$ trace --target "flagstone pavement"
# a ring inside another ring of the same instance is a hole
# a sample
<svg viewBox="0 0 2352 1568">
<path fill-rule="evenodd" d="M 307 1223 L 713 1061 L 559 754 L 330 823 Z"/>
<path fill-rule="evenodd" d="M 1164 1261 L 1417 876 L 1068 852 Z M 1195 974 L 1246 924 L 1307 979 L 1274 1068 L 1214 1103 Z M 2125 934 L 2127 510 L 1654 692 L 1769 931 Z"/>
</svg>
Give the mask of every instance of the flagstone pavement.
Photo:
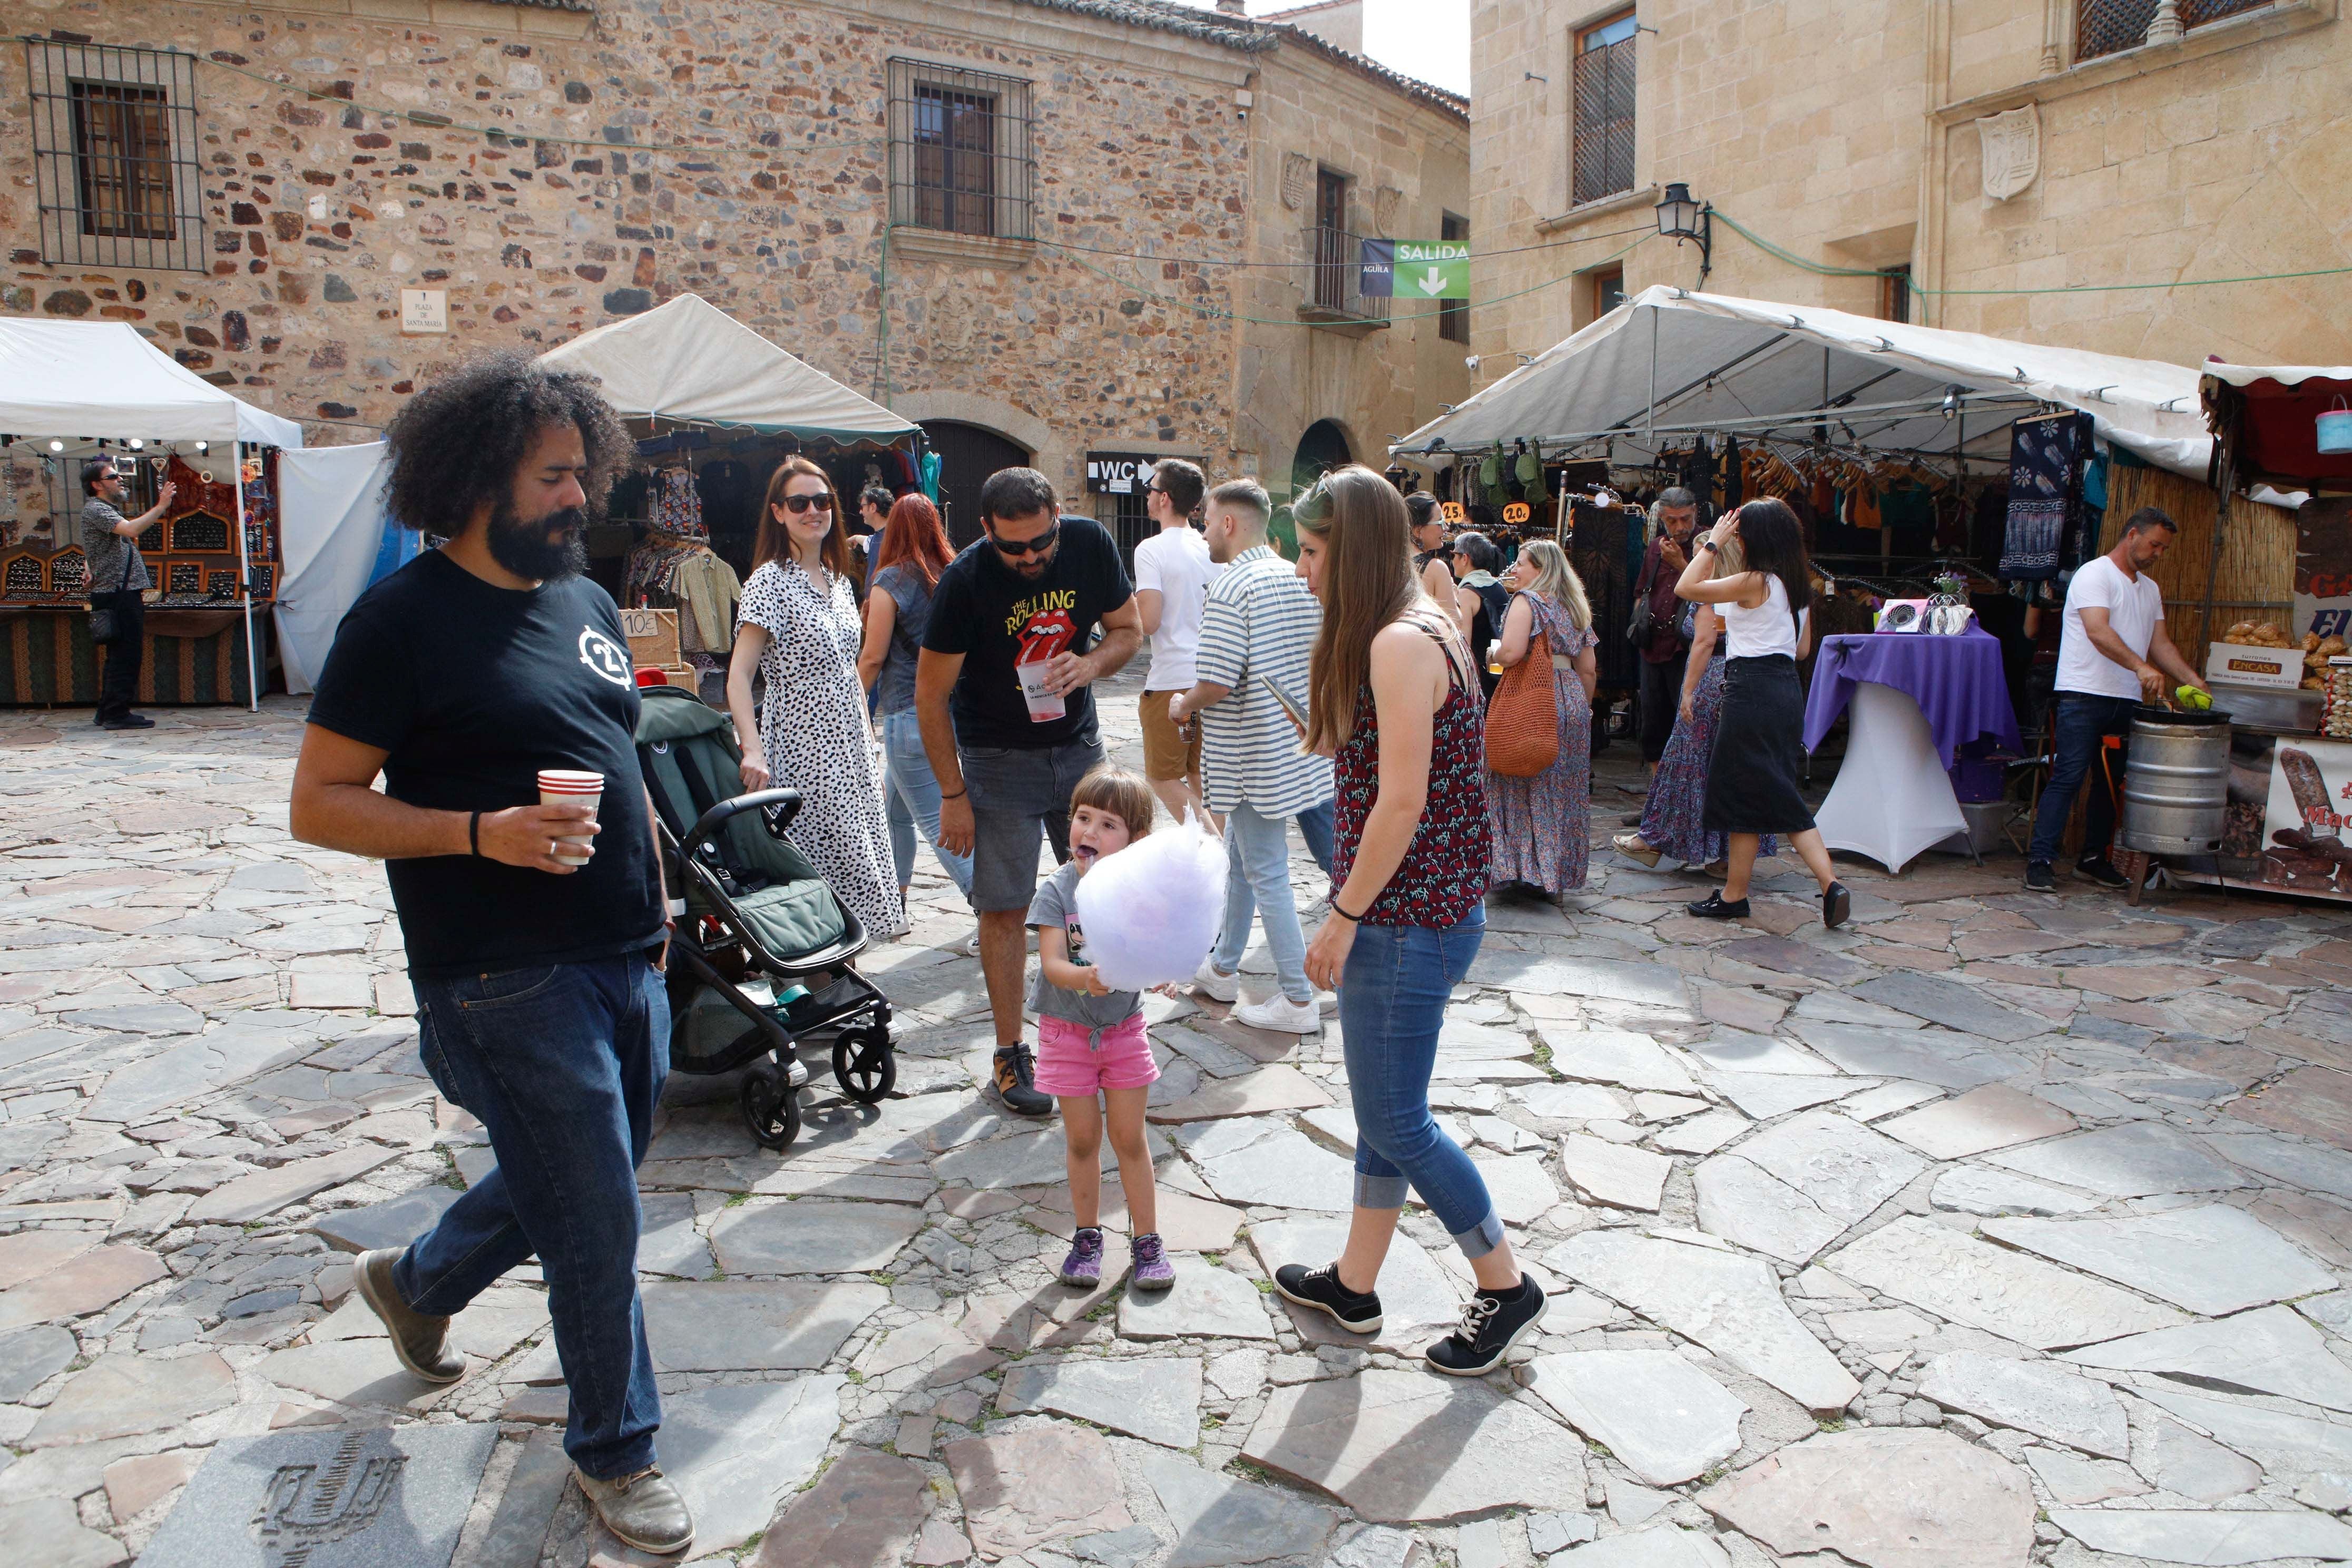
<svg viewBox="0 0 2352 1568">
<path fill-rule="evenodd" d="M 665 1393 L 664 1460 L 698 1507 L 699 1563 L 1171 1568 L 1249 1564 L 1955 1568 L 2340 1561 L 2352 1545 L 2352 920 L 2331 910 L 2242 897 L 2021 893 L 2016 863 L 1927 858 L 1898 879 L 1853 866 L 1854 923 L 1827 933 L 1793 864 L 1771 868 L 1748 925 L 1689 920 L 1698 877 L 1638 868 L 1604 848 L 1567 907 L 1496 898 L 1480 960 L 1450 1012 L 1432 1099 L 1486 1173 L 1516 1247 L 1553 1293 L 1542 1331 L 1486 1379 L 1440 1379 L 1418 1360 L 1465 1296 L 1466 1270 L 1426 1211 L 1411 1209 L 1382 1281 L 1387 1326 L 1366 1342 L 1287 1310 L 1266 1282 L 1278 1262 L 1329 1257 L 1345 1225 L 1352 1128 L 1335 1024 L 1302 1041 L 1238 1027 L 1218 1004 L 1154 997 L 1154 1137 L 1178 1288 L 1158 1301 L 1054 1283 L 1069 1224 L 1057 1131 L 1002 1117 L 978 1097 L 990 1038 L 968 916 L 926 860 L 910 931 L 866 960 L 898 1006 L 899 1094 L 871 1111 L 846 1105 L 819 1069 L 802 1141 L 780 1155 L 751 1145 L 726 1080 L 674 1076 L 643 1177 L 645 1310 Z M 302 705 L 278 698 L 261 711 L 166 710 L 144 735 L 99 733 L 82 712 L 0 714 L 0 1540 L 17 1568 L 106 1568 L 155 1545 L 154 1562 L 261 1562 L 238 1466 L 311 1434 L 343 1456 L 398 1452 L 444 1510 L 382 1562 L 493 1567 L 640 1562 L 591 1522 L 559 1449 L 566 1400 L 534 1268 L 504 1280 L 457 1321 L 471 1374 L 446 1390 L 406 1378 L 351 1291 L 351 1253 L 405 1238 L 491 1163 L 478 1128 L 421 1076 L 399 936 L 379 868 L 290 841 L 285 804 Z M 1595 843 L 1615 828 L 1634 761 L 1622 743 L 1600 758 Z M 1133 672 L 1104 694 L 1114 746 L 1135 754 Z M 1244 964 L 1252 994 L 1271 984 L 1262 950 Z"/>
</svg>

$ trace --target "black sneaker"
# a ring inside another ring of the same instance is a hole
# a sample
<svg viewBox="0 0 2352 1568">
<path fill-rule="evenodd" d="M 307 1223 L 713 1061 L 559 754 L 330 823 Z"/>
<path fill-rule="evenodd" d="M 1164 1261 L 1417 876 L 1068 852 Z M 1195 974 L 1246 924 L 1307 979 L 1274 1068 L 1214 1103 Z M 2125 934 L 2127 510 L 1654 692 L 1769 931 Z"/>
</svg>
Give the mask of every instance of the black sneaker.
<svg viewBox="0 0 2352 1568">
<path fill-rule="evenodd" d="M 1750 915 L 1749 900 L 1744 898 L 1736 901 L 1726 901 L 1717 891 L 1710 894 L 1706 900 L 1694 902 L 1686 906 L 1687 912 L 1694 917 L 1705 919 L 1745 920 Z"/>
<path fill-rule="evenodd" d="M 2075 867 L 2075 875 L 2105 889 L 2121 890 L 2130 887 L 2128 879 L 2104 856 L 2079 860 Z"/>
<path fill-rule="evenodd" d="M 2027 891 L 2056 892 L 2053 868 L 2047 862 L 2034 862 L 2028 865 L 2022 886 Z"/>
<path fill-rule="evenodd" d="M 152 729 L 155 721 L 142 715 L 131 713 L 105 721 L 100 727 L 108 731 L 127 731 Z"/>
<path fill-rule="evenodd" d="M 1028 1117 L 1042 1117 L 1051 1114 L 1055 1106 L 1053 1099 L 1034 1088 L 1034 1057 L 1026 1045 L 997 1049 L 992 1059 L 992 1085 L 1005 1108 L 1014 1114 Z"/>
<path fill-rule="evenodd" d="M 1533 1330 L 1547 1310 L 1548 1301 L 1541 1286 L 1525 1273 L 1516 1294 L 1476 1289 L 1465 1308 L 1461 1326 L 1452 1334 L 1429 1348 L 1424 1358 L 1435 1370 L 1455 1376 L 1475 1376 L 1486 1373 L 1501 1363 L 1517 1342 Z"/>
<path fill-rule="evenodd" d="M 1844 924 L 1850 915 L 1851 906 L 1850 893 L 1841 882 L 1833 880 L 1822 893 L 1822 916 L 1825 928 L 1834 929 Z"/>
<path fill-rule="evenodd" d="M 1280 1265 L 1273 1277 L 1277 1292 L 1287 1301 L 1326 1312 L 1346 1330 L 1356 1334 L 1375 1334 L 1383 1325 L 1382 1309 L 1377 1292 L 1358 1293 L 1345 1287 L 1338 1279 L 1336 1263 L 1312 1270 L 1298 1263 Z"/>
</svg>

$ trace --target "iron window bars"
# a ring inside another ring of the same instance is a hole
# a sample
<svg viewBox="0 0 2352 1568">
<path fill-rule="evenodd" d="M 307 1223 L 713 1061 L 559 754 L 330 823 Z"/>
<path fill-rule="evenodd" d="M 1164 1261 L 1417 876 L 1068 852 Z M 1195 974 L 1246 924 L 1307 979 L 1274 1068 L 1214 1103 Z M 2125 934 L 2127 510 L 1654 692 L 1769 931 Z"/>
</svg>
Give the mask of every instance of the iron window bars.
<svg viewBox="0 0 2352 1568">
<path fill-rule="evenodd" d="M 194 56 L 173 50 L 26 37 L 26 42 L 41 256 L 46 264 L 197 271 L 205 269 Z"/>
<path fill-rule="evenodd" d="M 2141 47 L 2146 42 L 2160 9 L 2158 0 L 2077 0 L 2074 60 L 2083 61 Z M 2268 7 L 2273 0 L 2178 0 L 2174 9 L 2179 29 L 2191 30 L 2234 15 Z"/>
<path fill-rule="evenodd" d="M 1582 204 L 1633 189 L 1634 174 L 1635 136 L 1636 36 L 1633 13 L 1580 33 L 1573 63 L 1572 99 L 1571 204 Z"/>
<path fill-rule="evenodd" d="M 887 64 L 892 223 L 977 236 L 1022 240 L 1034 237 L 1032 196 L 1034 169 L 1032 84 L 1024 79 L 894 57 Z"/>
</svg>

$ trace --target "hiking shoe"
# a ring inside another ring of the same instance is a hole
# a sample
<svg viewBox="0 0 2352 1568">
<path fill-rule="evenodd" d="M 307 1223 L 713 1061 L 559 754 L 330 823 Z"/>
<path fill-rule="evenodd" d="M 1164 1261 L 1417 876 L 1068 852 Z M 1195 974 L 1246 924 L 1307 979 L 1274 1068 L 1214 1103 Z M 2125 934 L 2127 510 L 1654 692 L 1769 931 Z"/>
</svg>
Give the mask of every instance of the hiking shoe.
<svg viewBox="0 0 2352 1568">
<path fill-rule="evenodd" d="M 1214 1000 L 1230 1004 L 1237 1001 L 1239 994 L 1238 973 L 1227 973 L 1216 970 L 1213 957 L 1203 959 L 1192 982 L 1192 988 Z"/>
<path fill-rule="evenodd" d="M 1087 1289 L 1100 1285 L 1105 1251 L 1103 1234 L 1099 1227 L 1081 1227 L 1075 1232 L 1073 1247 L 1061 1264 L 1058 1278 L 1063 1284 Z"/>
<path fill-rule="evenodd" d="M 1851 899 L 1849 891 L 1841 882 L 1833 880 L 1822 893 L 1822 918 L 1825 928 L 1834 929 L 1844 924 L 1850 915 Z"/>
<path fill-rule="evenodd" d="M 2026 890 L 2054 893 L 2056 889 L 2053 867 L 2047 862 L 2034 862 L 2028 865 L 2022 884 Z"/>
<path fill-rule="evenodd" d="M 1238 1005 L 1230 1015 L 1235 1023 L 1265 1031 L 1299 1035 L 1313 1034 L 1321 1027 L 1321 1010 L 1314 1001 L 1292 1002 L 1278 992 L 1263 1001 Z"/>
<path fill-rule="evenodd" d="M 994 1054 L 992 1071 L 992 1086 L 1006 1110 L 1019 1116 L 1040 1117 L 1050 1115 L 1055 1107 L 1054 1100 L 1034 1088 L 1034 1054 L 1026 1045 L 999 1048 Z"/>
<path fill-rule="evenodd" d="M 2128 880 L 2105 855 L 2079 860 L 2074 868 L 2075 875 L 2105 889 L 2120 890 L 2127 889 L 2130 885 Z"/>
<path fill-rule="evenodd" d="M 1172 1265 L 1167 1258 L 1162 1238 L 1156 1233 L 1146 1233 L 1134 1237 L 1132 1245 L 1133 1267 L 1131 1280 L 1133 1289 L 1148 1292 L 1166 1290 L 1171 1287 L 1175 1278 Z"/>
<path fill-rule="evenodd" d="M 1544 1291 L 1532 1277 L 1524 1274 L 1517 1291 L 1502 1292 L 1476 1289 L 1465 1307 L 1461 1324 L 1454 1333 L 1425 1351 L 1425 1361 L 1437 1371 L 1457 1376 L 1480 1376 L 1501 1363 L 1516 1343 L 1532 1331 L 1544 1315 L 1548 1305 Z"/>
<path fill-rule="evenodd" d="M 385 1248 L 362 1253 L 353 1268 L 354 1285 L 365 1304 L 386 1327 L 394 1353 L 405 1369 L 428 1382 L 446 1384 L 460 1380 L 467 1368 L 465 1355 L 446 1343 L 450 1318 L 418 1313 L 404 1301 L 393 1279 L 393 1267 L 404 1248 Z"/>
<path fill-rule="evenodd" d="M 1313 1271 L 1296 1262 L 1277 1267 L 1274 1281 L 1277 1291 L 1286 1300 L 1326 1312 L 1349 1331 L 1359 1334 L 1375 1334 L 1383 1325 L 1382 1309 L 1376 1291 L 1358 1293 L 1347 1288 L 1338 1279 L 1336 1262 Z"/>
<path fill-rule="evenodd" d="M 1717 891 L 1704 900 L 1686 905 L 1687 912 L 1694 917 L 1705 919 L 1745 920 L 1750 915 L 1749 900 L 1744 898 L 1736 901 L 1726 901 Z"/>
<path fill-rule="evenodd" d="M 695 1533 L 690 1511 L 676 1487 L 655 1468 L 612 1480 L 599 1480 L 575 1470 L 580 1488 L 605 1528 L 628 1546 L 659 1555 L 681 1554 L 691 1546 Z"/>
</svg>

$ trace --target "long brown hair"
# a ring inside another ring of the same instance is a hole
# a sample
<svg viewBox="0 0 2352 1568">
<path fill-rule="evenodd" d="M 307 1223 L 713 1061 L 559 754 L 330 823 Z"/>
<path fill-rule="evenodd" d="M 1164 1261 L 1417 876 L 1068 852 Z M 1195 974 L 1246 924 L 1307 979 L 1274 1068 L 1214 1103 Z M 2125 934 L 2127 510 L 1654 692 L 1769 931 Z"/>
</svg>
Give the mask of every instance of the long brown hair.
<svg viewBox="0 0 2352 1568">
<path fill-rule="evenodd" d="M 911 492 L 897 500 L 887 513 L 882 538 L 883 543 L 874 564 L 875 573 L 903 563 L 911 563 L 928 587 L 935 587 L 940 575 L 953 555 L 935 505 L 920 492 Z"/>
<path fill-rule="evenodd" d="M 772 474 L 760 516 L 753 553 L 754 569 L 773 561 L 791 561 L 793 556 L 790 538 L 785 525 L 776 518 L 789 479 L 798 476 L 813 476 L 824 482 L 831 506 L 831 528 L 819 552 L 822 563 L 835 576 L 847 576 L 851 560 L 841 500 L 825 470 L 805 458 L 797 455 L 785 458 Z"/>
<path fill-rule="evenodd" d="M 1369 680 L 1370 646 L 1377 633 L 1396 620 L 1414 616 L 1442 632 L 1450 647 L 1462 641 L 1453 619 L 1428 598 L 1414 570 L 1406 500 L 1383 476 L 1360 465 L 1351 464 L 1329 471 L 1292 508 L 1295 525 L 1324 543 L 1323 616 L 1310 661 L 1308 750 L 1336 749 L 1350 737 L 1358 694 Z"/>
</svg>

